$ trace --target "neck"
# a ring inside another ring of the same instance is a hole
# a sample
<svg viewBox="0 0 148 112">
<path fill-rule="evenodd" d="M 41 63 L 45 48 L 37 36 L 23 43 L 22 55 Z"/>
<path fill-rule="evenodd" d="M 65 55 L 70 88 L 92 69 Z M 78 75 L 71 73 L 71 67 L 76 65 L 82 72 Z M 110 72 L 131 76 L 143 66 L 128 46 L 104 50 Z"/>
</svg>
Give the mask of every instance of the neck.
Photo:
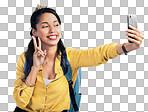
<svg viewBox="0 0 148 112">
<path fill-rule="evenodd" d="M 54 46 L 49 46 L 51 47 L 47 46 L 42 46 L 42 50 L 44 51 L 45 49 L 47 54 L 46 56 L 46 59 L 49 60 L 54 60 L 56 58 L 57 46 L 58 45 Z"/>
</svg>

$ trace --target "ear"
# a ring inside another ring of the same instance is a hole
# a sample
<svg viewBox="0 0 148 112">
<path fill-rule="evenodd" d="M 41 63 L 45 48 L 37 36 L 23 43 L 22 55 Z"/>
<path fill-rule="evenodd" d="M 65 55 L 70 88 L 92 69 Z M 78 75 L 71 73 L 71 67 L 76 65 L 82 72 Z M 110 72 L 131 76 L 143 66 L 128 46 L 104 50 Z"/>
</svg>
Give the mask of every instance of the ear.
<svg viewBox="0 0 148 112">
<path fill-rule="evenodd" d="M 37 35 L 36 32 L 36 30 L 32 28 L 32 33 L 34 36 Z"/>
</svg>

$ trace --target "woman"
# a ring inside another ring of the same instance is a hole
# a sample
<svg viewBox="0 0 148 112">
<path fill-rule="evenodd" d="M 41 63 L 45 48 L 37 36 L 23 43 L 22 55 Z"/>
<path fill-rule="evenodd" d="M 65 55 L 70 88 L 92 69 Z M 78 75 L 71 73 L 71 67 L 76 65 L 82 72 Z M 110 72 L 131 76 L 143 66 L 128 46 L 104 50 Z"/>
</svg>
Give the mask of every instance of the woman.
<svg viewBox="0 0 148 112">
<path fill-rule="evenodd" d="M 144 38 L 142 32 L 135 28 L 131 26 L 129 27 L 133 30 L 127 30 L 128 33 L 126 35 L 133 37 L 135 39 L 126 38 L 134 43 L 116 44 L 112 43 L 96 47 L 97 48 L 83 50 L 81 49 L 75 49 L 68 47 L 65 48 L 61 40 L 61 31 L 60 24 L 61 26 L 61 21 L 55 10 L 50 8 L 38 7 L 31 17 L 31 25 L 32 29 L 30 33 L 32 37 L 28 47 L 27 51 L 22 53 L 19 57 L 17 64 L 16 71 L 17 78 L 14 83 L 15 89 L 14 87 L 13 95 L 18 107 L 16 107 L 15 112 L 27 112 L 25 111 L 34 112 L 48 112 L 54 111 L 58 112 L 65 111 L 70 109 L 70 104 L 69 87 L 67 80 L 64 75 L 61 67 L 62 65 L 66 68 L 64 57 L 66 55 L 71 66 L 72 72 L 72 79 L 74 83 L 77 76 L 78 68 L 83 67 L 88 67 L 97 66 L 101 64 L 105 64 L 108 60 L 113 58 L 117 56 L 139 48 Z M 23 72 L 25 63 L 27 64 L 25 72 L 24 70 Z M 24 61 L 27 60 L 27 63 Z"/>
</svg>

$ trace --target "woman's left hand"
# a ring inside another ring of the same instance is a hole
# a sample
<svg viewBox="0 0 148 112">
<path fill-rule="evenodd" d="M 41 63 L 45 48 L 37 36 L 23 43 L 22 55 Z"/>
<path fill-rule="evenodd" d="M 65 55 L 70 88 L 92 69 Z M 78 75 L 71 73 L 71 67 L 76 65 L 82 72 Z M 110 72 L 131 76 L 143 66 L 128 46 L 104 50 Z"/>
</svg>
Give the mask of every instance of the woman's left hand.
<svg viewBox="0 0 148 112">
<path fill-rule="evenodd" d="M 127 36 L 131 36 L 132 38 L 128 37 L 127 38 L 129 41 L 132 41 L 133 43 L 130 43 L 132 45 L 133 49 L 136 49 L 140 47 L 144 38 L 144 33 L 139 30 L 136 28 L 132 26 L 129 26 L 131 29 L 128 29 L 126 30 L 127 33 L 126 33 Z M 134 38 L 132 39 L 132 38 Z"/>
</svg>

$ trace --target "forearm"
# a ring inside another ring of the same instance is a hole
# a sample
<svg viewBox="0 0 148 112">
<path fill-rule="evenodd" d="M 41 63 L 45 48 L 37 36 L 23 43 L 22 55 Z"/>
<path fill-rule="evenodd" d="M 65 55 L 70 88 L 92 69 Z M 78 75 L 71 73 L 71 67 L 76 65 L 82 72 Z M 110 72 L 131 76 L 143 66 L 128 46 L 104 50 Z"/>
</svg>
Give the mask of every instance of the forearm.
<svg viewBox="0 0 148 112">
<path fill-rule="evenodd" d="M 32 65 L 31 70 L 28 76 L 29 77 L 27 77 L 25 82 L 27 86 L 28 85 L 29 86 L 33 84 L 34 85 L 36 81 L 37 76 L 39 69 L 40 68 L 37 68 L 33 66 Z"/>
<path fill-rule="evenodd" d="M 23 107 L 27 107 L 25 106 L 29 103 L 30 99 L 32 96 L 34 88 L 34 87 L 29 85 L 32 84 L 30 83 L 35 84 L 36 79 L 38 71 L 39 71 L 39 69 L 34 67 L 33 65 L 31 68 L 31 70 L 29 74 L 26 79 L 25 83 L 23 82 L 22 84 L 21 78 L 17 78 L 17 79 L 14 83 L 15 87 L 13 93 L 14 98 L 17 104 L 22 105 Z"/>
<path fill-rule="evenodd" d="M 127 43 L 124 45 L 127 52 L 129 52 L 136 49 L 133 45 L 134 44 L 128 43 Z M 122 47 L 122 45 L 125 43 L 120 43 L 122 44 L 117 44 L 116 49 L 118 54 L 120 55 L 124 53 Z"/>
</svg>

